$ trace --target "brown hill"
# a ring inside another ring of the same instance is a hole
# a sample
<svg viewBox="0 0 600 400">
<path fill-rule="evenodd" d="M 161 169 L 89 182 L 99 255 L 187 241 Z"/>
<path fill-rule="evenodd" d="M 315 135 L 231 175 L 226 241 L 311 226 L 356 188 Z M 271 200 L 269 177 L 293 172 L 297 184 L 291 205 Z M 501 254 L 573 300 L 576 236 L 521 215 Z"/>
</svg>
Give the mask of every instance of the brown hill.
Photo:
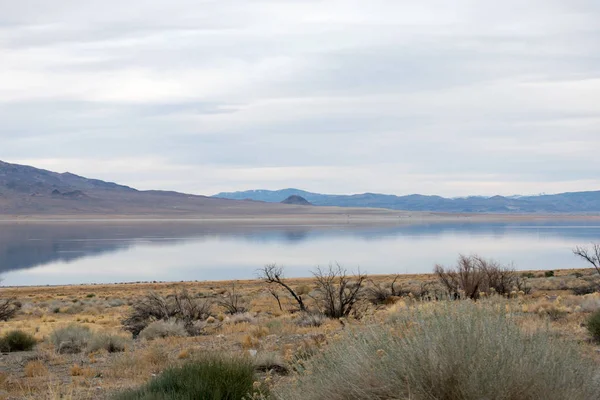
<svg viewBox="0 0 600 400">
<path fill-rule="evenodd" d="M 218 218 L 253 218 L 259 216 L 306 216 L 309 212 L 306 207 L 299 207 L 295 205 L 266 203 L 262 202 L 224 199 L 166 191 L 142 191 L 126 186 L 94 179 L 90 179 L 70 173 L 58 173 L 28 166 L 7 163 L 0 161 L 0 217 L 22 216 L 81 215 L 124 215 L 176 217 L 191 216 Z M 310 208 L 310 215 L 346 216 L 348 210 L 329 207 Z M 361 210 L 360 214 L 390 214 L 383 210 Z"/>
</svg>

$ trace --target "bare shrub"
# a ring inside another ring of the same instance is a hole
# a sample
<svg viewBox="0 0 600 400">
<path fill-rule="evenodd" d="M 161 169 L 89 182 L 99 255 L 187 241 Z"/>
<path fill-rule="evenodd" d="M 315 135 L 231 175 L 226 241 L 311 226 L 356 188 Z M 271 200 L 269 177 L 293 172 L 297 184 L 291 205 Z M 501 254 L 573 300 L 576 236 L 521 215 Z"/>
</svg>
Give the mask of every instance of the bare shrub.
<svg viewBox="0 0 600 400">
<path fill-rule="evenodd" d="M 205 299 L 198 299 L 192 298 L 187 291 L 183 290 L 172 295 L 167 298 L 155 292 L 151 292 L 134 303 L 131 311 L 127 317 L 122 322 L 124 329 L 132 333 L 136 338 L 144 328 L 154 321 L 173 319 L 182 323 L 190 334 L 194 335 L 198 333 L 196 321 L 205 321 L 211 314 L 212 303 Z"/>
<path fill-rule="evenodd" d="M 82 352 L 87 346 L 92 336 L 89 327 L 81 325 L 72 324 L 66 327 L 54 330 L 51 334 L 49 339 L 54 346 L 56 352 L 63 354 L 74 354 Z"/>
<path fill-rule="evenodd" d="M 352 278 L 347 275 L 347 271 L 338 264 L 336 266 L 330 265 L 326 270 L 319 267 L 313 272 L 316 281 L 317 293 L 314 299 L 322 313 L 328 317 L 333 318 L 337 318 L 348 317 L 354 309 L 357 302 L 366 279 L 366 275 L 361 274 L 360 271 Z"/>
<path fill-rule="evenodd" d="M 21 303 L 14 298 L 4 299 L 0 300 L 0 321 L 7 321 L 15 316 L 18 311 L 19 311 L 21 307 Z"/>
<path fill-rule="evenodd" d="M 182 337 L 189 336 L 185 326 L 181 321 L 171 320 L 158 320 L 151 323 L 145 328 L 140 332 L 139 337 L 143 339 L 149 340 L 153 340 L 158 338 L 173 337 Z"/>
<path fill-rule="evenodd" d="M 231 289 L 226 292 L 222 298 L 217 300 L 217 304 L 225 309 L 227 314 L 234 314 L 243 313 L 247 311 L 247 306 L 242 296 L 236 292 L 235 283 L 232 285 Z"/>
<path fill-rule="evenodd" d="M 596 243 L 591 244 L 591 249 L 586 247 L 578 246 L 573 250 L 573 254 L 583 259 L 593 266 L 596 271 L 600 274 L 600 244 Z"/>
<path fill-rule="evenodd" d="M 308 311 L 302 297 L 303 290 L 295 290 L 285 281 L 283 267 L 272 264 L 267 264 L 259 273 L 259 277 L 267 283 L 283 288 L 294 300 L 298 306 L 299 311 Z M 283 310 L 279 295 L 275 289 L 271 288 L 270 292 L 277 301 L 281 310 Z"/>
<path fill-rule="evenodd" d="M 396 275 L 391 283 L 387 285 L 381 283 L 377 283 L 370 279 L 371 286 L 365 289 L 368 300 L 372 303 L 376 305 L 385 304 L 389 302 L 390 298 L 395 297 L 401 297 L 411 292 L 402 288 L 401 285 L 397 284 L 397 281 L 400 277 L 400 275 Z"/>
<path fill-rule="evenodd" d="M 473 299 L 478 299 L 481 293 L 487 293 L 494 292 L 503 295 L 508 295 L 520 285 L 525 284 L 519 278 L 514 269 L 509 266 L 503 266 L 493 260 L 487 260 L 481 257 L 475 255 L 469 256 L 460 255 L 456 266 L 452 268 L 446 268 L 440 265 L 436 265 L 434 271 L 440 282 L 446 289 L 452 298 L 456 298 L 463 297 Z"/>
</svg>

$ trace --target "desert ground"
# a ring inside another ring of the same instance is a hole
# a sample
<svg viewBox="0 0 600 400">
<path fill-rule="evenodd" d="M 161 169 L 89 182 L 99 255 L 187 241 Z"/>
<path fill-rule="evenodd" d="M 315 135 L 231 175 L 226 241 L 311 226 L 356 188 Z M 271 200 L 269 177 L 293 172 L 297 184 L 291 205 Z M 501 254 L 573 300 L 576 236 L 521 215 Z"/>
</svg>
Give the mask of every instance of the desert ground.
<svg viewBox="0 0 600 400">
<path fill-rule="evenodd" d="M 153 379 L 167 368 L 183 364 L 206 352 L 247 356 L 256 365 L 258 383 L 273 390 L 293 383 L 300 364 L 342 339 L 349 332 L 364 329 L 386 329 L 391 317 L 406 310 L 438 307 L 445 303 L 470 300 L 452 301 L 437 295 L 442 288 L 436 275 L 367 276 L 353 312 L 339 319 L 298 312 L 296 302 L 280 285 L 258 280 L 237 281 L 116 284 L 79 286 L 29 287 L 5 288 L 0 291 L 0 298 L 15 298 L 21 307 L 13 318 L 0 324 L 0 335 L 19 330 L 33 336 L 37 342 L 31 350 L 5 352 L 0 357 L 0 399 L 109 399 L 125 389 L 138 387 Z M 600 283 L 600 275 L 593 269 L 517 272 L 526 285 L 519 291 L 514 290 L 506 296 L 482 293 L 479 302 L 489 302 L 512 311 L 520 329 L 527 332 L 543 329 L 576 347 L 583 357 L 592 359 L 600 366 L 600 348 L 590 337 L 585 325 L 591 313 L 600 309 L 600 294 L 591 289 Z M 134 340 L 131 333 L 124 330 L 123 321 L 148 293 L 154 293 L 165 298 L 183 292 L 192 299 L 208 305 L 208 316 L 201 323 L 201 332 L 194 336 L 175 332 L 144 334 Z M 58 330 L 73 326 L 90 330 L 80 349 L 63 352 L 55 337 Z M 304 297 L 307 307 L 312 310 L 317 309 L 314 278 L 284 280 L 296 293 Z M 275 289 L 279 299 L 271 295 Z"/>
</svg>

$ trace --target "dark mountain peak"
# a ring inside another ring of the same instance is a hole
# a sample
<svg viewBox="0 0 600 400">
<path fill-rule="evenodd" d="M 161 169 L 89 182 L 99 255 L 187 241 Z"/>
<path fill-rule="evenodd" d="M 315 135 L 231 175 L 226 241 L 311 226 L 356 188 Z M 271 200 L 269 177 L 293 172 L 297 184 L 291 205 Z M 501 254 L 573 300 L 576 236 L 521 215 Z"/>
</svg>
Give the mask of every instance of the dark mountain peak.
<svg viewBox="0 0 600 400">
<path fill-rule="evenodd" d="M 281 203 L 286 204 L 301 205 L 305 205 L 307 206 L 312 205 L 311 203 L 301 196 L 297 195 L 292 195 L 281 201 Z"/>
</svg>

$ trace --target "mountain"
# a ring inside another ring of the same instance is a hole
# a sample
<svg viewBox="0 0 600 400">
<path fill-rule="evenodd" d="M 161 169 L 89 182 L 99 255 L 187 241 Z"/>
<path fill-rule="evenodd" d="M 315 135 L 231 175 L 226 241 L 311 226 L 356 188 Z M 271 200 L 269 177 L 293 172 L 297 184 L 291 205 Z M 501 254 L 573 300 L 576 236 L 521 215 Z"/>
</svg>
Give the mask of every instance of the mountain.
<svg viewBox="0 0 600 400">
<path fill-rule="evenodd" d="M 301 205 L 308 206 L 313 205 L 304 198 L 298 195 L 292 195 L 280 202 L 284 204 L 288 204 Z"/>
<path fill-rule="evenodd" d="M 204 216 L 212 218 L 217 217 L 251 217 L 258 216 L 307 214 L 306 208 L 283 204 L 273 204 L 250 201 L 238 201 L 164 191 L 142 191 L 126 186 L 94 179 L 90 179 L 70 173 L 58 173 L 23 165 L 11 164 L 0 161 L 0 216 L 57 215 L 132 215 L 155 216 Z M 322 212 L 341 215 L 344 211 L 327 210 Z"/>
<path fill-rule="evenodd" d="M 396 210 L 442 212 L 457 213 L 600 213 L 600 191 L 578 192 L 549 195 L 523 196 L 498 196 L 488 197 L 474 196 L 459 198 L 446 198 L 439 196 L 428 196 L 415 194 L 403 196 L 369 193 L 350 195 L 333 195 L 313 193 L 297 189 L 290 188 L 276 191 L 264 190 L 255 190 L 227 193 L 220 193 L 212 197 L 230 199 L 248 199 L 265 202 L 279 202 L 294 195 L 300 196 L 316 206 L 365 207 L 392 209 Z"/>
</svg>

